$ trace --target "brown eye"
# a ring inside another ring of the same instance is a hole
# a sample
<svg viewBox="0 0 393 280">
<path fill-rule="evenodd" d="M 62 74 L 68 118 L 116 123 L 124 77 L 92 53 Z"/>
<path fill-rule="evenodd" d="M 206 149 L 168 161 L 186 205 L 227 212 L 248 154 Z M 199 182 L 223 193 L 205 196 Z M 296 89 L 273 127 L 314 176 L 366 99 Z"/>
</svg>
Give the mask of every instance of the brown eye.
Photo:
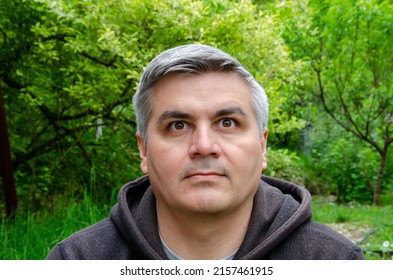
<svg viewBox="0 0 393 280">
<path fill-rule="evenodd" d="M 223 119 L 221 122 L 221 126 L 225 128 L 229 128 L 233 126 L 234 126 L 235 122 L 231 119 Z"/>
<path fill-rule="evenodd" d="M 178 130 L 179 130 L 183 129 L 185 125 L 183 124 L 185 123 L 180 122 L 176 122 L 174 125 L 175 129 Z"/>
<path fill-rule="evenodd" d="M 170 129 L 175 130 L 181 130 L 185 128 L 186 126 L 187 125 L 183 122 L 181 121 L 177 121 L 172 123 L 171 123 L 169 127 Z"/>
</svg>

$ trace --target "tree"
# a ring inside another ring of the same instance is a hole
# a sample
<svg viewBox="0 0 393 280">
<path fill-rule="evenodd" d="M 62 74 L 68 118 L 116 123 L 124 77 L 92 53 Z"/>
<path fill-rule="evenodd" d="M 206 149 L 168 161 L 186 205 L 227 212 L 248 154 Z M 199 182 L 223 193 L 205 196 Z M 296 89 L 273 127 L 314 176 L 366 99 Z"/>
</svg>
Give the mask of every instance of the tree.
<svg viewBox="0 0 393 280">
<path fill-rule="evenodd" d="M 294 71 L 298 68 L 291 60 L 283 41 L 279 36 L 279 25 L 274 16 L 257 11 L 250 1 L 233 2 L 228 0 L 210 1 L 173 1 L 121 0 L 117 1 L 75 0 L 9 0 L 0 7 L 0 81 L 5 90 L 6 110 L 8 115 L 17 185 L 19 194 L 28 195 L 38 208 L 40 199 L 48 199 L 58 193 L 75 193 L 81 186 L 88 186 L 89 192 L 105 191 L 135 177 L 138 173 L 139 159 L 134 138 L 135 128 L 133 112 L 130 105 L 135 88 L 144 66 L 158 53 L 176 45 L 199 42 L 217 46 L 234 55 L 263 83 L 269 95 L 273 110 L 271 117 L 272 129 L 282 133 L 302 126 L 302 122 L 285 113 L 280 103 L 285 100 L 285 94 L 279 97 L 279 91 L 284 88 L 287 80 L 295 79 Z"/>
<path fill-rule="evenodd" d="M 285 8 L 293 15 L 288 22 L 287 38 L 295 57 L 308 61 L 314 76 L 316 86 L 313 90 L 319 97 L 323 108 L 332 118 L 336 123 L 356 137 L 373 148 L 380 158 L 377 174 L 372 184 L 373 188 L 373 203 L 379 206 L 383 178 L 390 146 L 393 142 L 393 93 L 391 87 L 393 76 L 393 55 L 391 48 L 393 41 L 393 4 L 389 1 L 347 1 L 293 1 L 292 6 Z"/>
<path fill-rule="evenodd" d="M 6 212 L 7 216 L 11 216 L 13 214 L 17 207 L 16 192 L 15 188 L 14 175 L 12 164 L 11 153 L 8 138 L 8 131 L 6 118 L 5 113 L 4 99 L 2 91 L 0 87 L 0 175 L 2 178 L 3 186 L 6 208 Z"/>
</svg>

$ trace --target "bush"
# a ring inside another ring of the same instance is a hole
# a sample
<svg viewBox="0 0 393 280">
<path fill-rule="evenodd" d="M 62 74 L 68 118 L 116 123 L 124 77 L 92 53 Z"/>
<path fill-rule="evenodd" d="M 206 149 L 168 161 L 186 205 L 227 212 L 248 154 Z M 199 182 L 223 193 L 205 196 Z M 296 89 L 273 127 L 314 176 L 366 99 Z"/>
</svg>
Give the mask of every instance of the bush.
<svg viewBox="0 0 393 280">
<path fill-rule="evenodd" d="M 375 153 L 368 147 L 363 146 L 355 139 L 345 138 L 335 138 L 336 141 L 323 142 L 323 147 L 319 146 L 312 150 L 312 155 L 305 161 L 308 161 L 306 174 L 309 176 L 307 181 L 311 182 L 318 176 L 317 182 L 324 193 L 330 193 L 336 195 L 339 202 L 344 202 L 355 201 L 363 203 L 371 203 L 373 196 L 372 185 L 375 179 L 376 174 L 374 174 L 372 166 L 378 165 L 378 159 Z"/>
<path fill-rule="evenodd" d="M 264 175 L 275 177 L 292 182 L 299 185 L 304 186 L 305 184 L 305 176 L 304 172 L 301 167 L 300 160 L 296 153 L 287 149 L 279 149 L 275 150 L 268 147 L 267 153 L 268 169 L 264 173 Z"/>
</svg>

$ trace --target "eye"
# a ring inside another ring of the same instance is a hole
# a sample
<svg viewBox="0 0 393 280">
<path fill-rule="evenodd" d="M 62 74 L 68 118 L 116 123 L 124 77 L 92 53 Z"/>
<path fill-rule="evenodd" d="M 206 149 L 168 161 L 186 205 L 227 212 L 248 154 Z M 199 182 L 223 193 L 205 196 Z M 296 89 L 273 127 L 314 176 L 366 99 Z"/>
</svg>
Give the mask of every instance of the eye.
<svg viewBox="0 0 393 280">
<path fill-rule="evenodd" d="M 228 118 L 227 118 L 220 120 L 220 122 L 219 123 L 221 127 L 228 128 L 234 127 L 237 123 L 235 120 Z"/>
<path fill-rule="evenodd" d="M 168 127 L 169 130 L 172 130 L 177 131 L 185 129 L 187 126 L 187 124 L 185 122 L 181 121 L 176 121 L 171 123 L 170 123 Z"/>
</svg>

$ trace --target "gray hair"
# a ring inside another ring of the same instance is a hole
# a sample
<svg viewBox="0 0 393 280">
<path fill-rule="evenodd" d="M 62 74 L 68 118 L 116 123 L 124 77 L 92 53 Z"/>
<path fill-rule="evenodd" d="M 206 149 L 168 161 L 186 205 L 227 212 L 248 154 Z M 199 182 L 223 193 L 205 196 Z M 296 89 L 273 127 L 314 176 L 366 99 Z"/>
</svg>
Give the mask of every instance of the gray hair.
<svg viewBox="0 0 393 280">
<path fill-rule="evenodd" d="M 150 97 L 153 88 L 162 76 L 172 73 L 187 74 L 198 74 L 212 72 L 234 72 L 239 74 L 246 81 L 249 86 L 252 107 L 258 123 L 259 131 L 262 138 L 268 122 L 268 103 L 266 94 L 263 88 L 255 79 L 240 63 L 240 62 L 228 54 L 214 47 L 198 44 L 191 44 L 177 47 L 167 50 L 158 55 L 150 62 L 142 75 L 137 89 L 133 99 L 134 111 L 136 116 L 137 130 L 145 143 L 147 139 L 147 128 L 151 115 Z"/>
</svg>

